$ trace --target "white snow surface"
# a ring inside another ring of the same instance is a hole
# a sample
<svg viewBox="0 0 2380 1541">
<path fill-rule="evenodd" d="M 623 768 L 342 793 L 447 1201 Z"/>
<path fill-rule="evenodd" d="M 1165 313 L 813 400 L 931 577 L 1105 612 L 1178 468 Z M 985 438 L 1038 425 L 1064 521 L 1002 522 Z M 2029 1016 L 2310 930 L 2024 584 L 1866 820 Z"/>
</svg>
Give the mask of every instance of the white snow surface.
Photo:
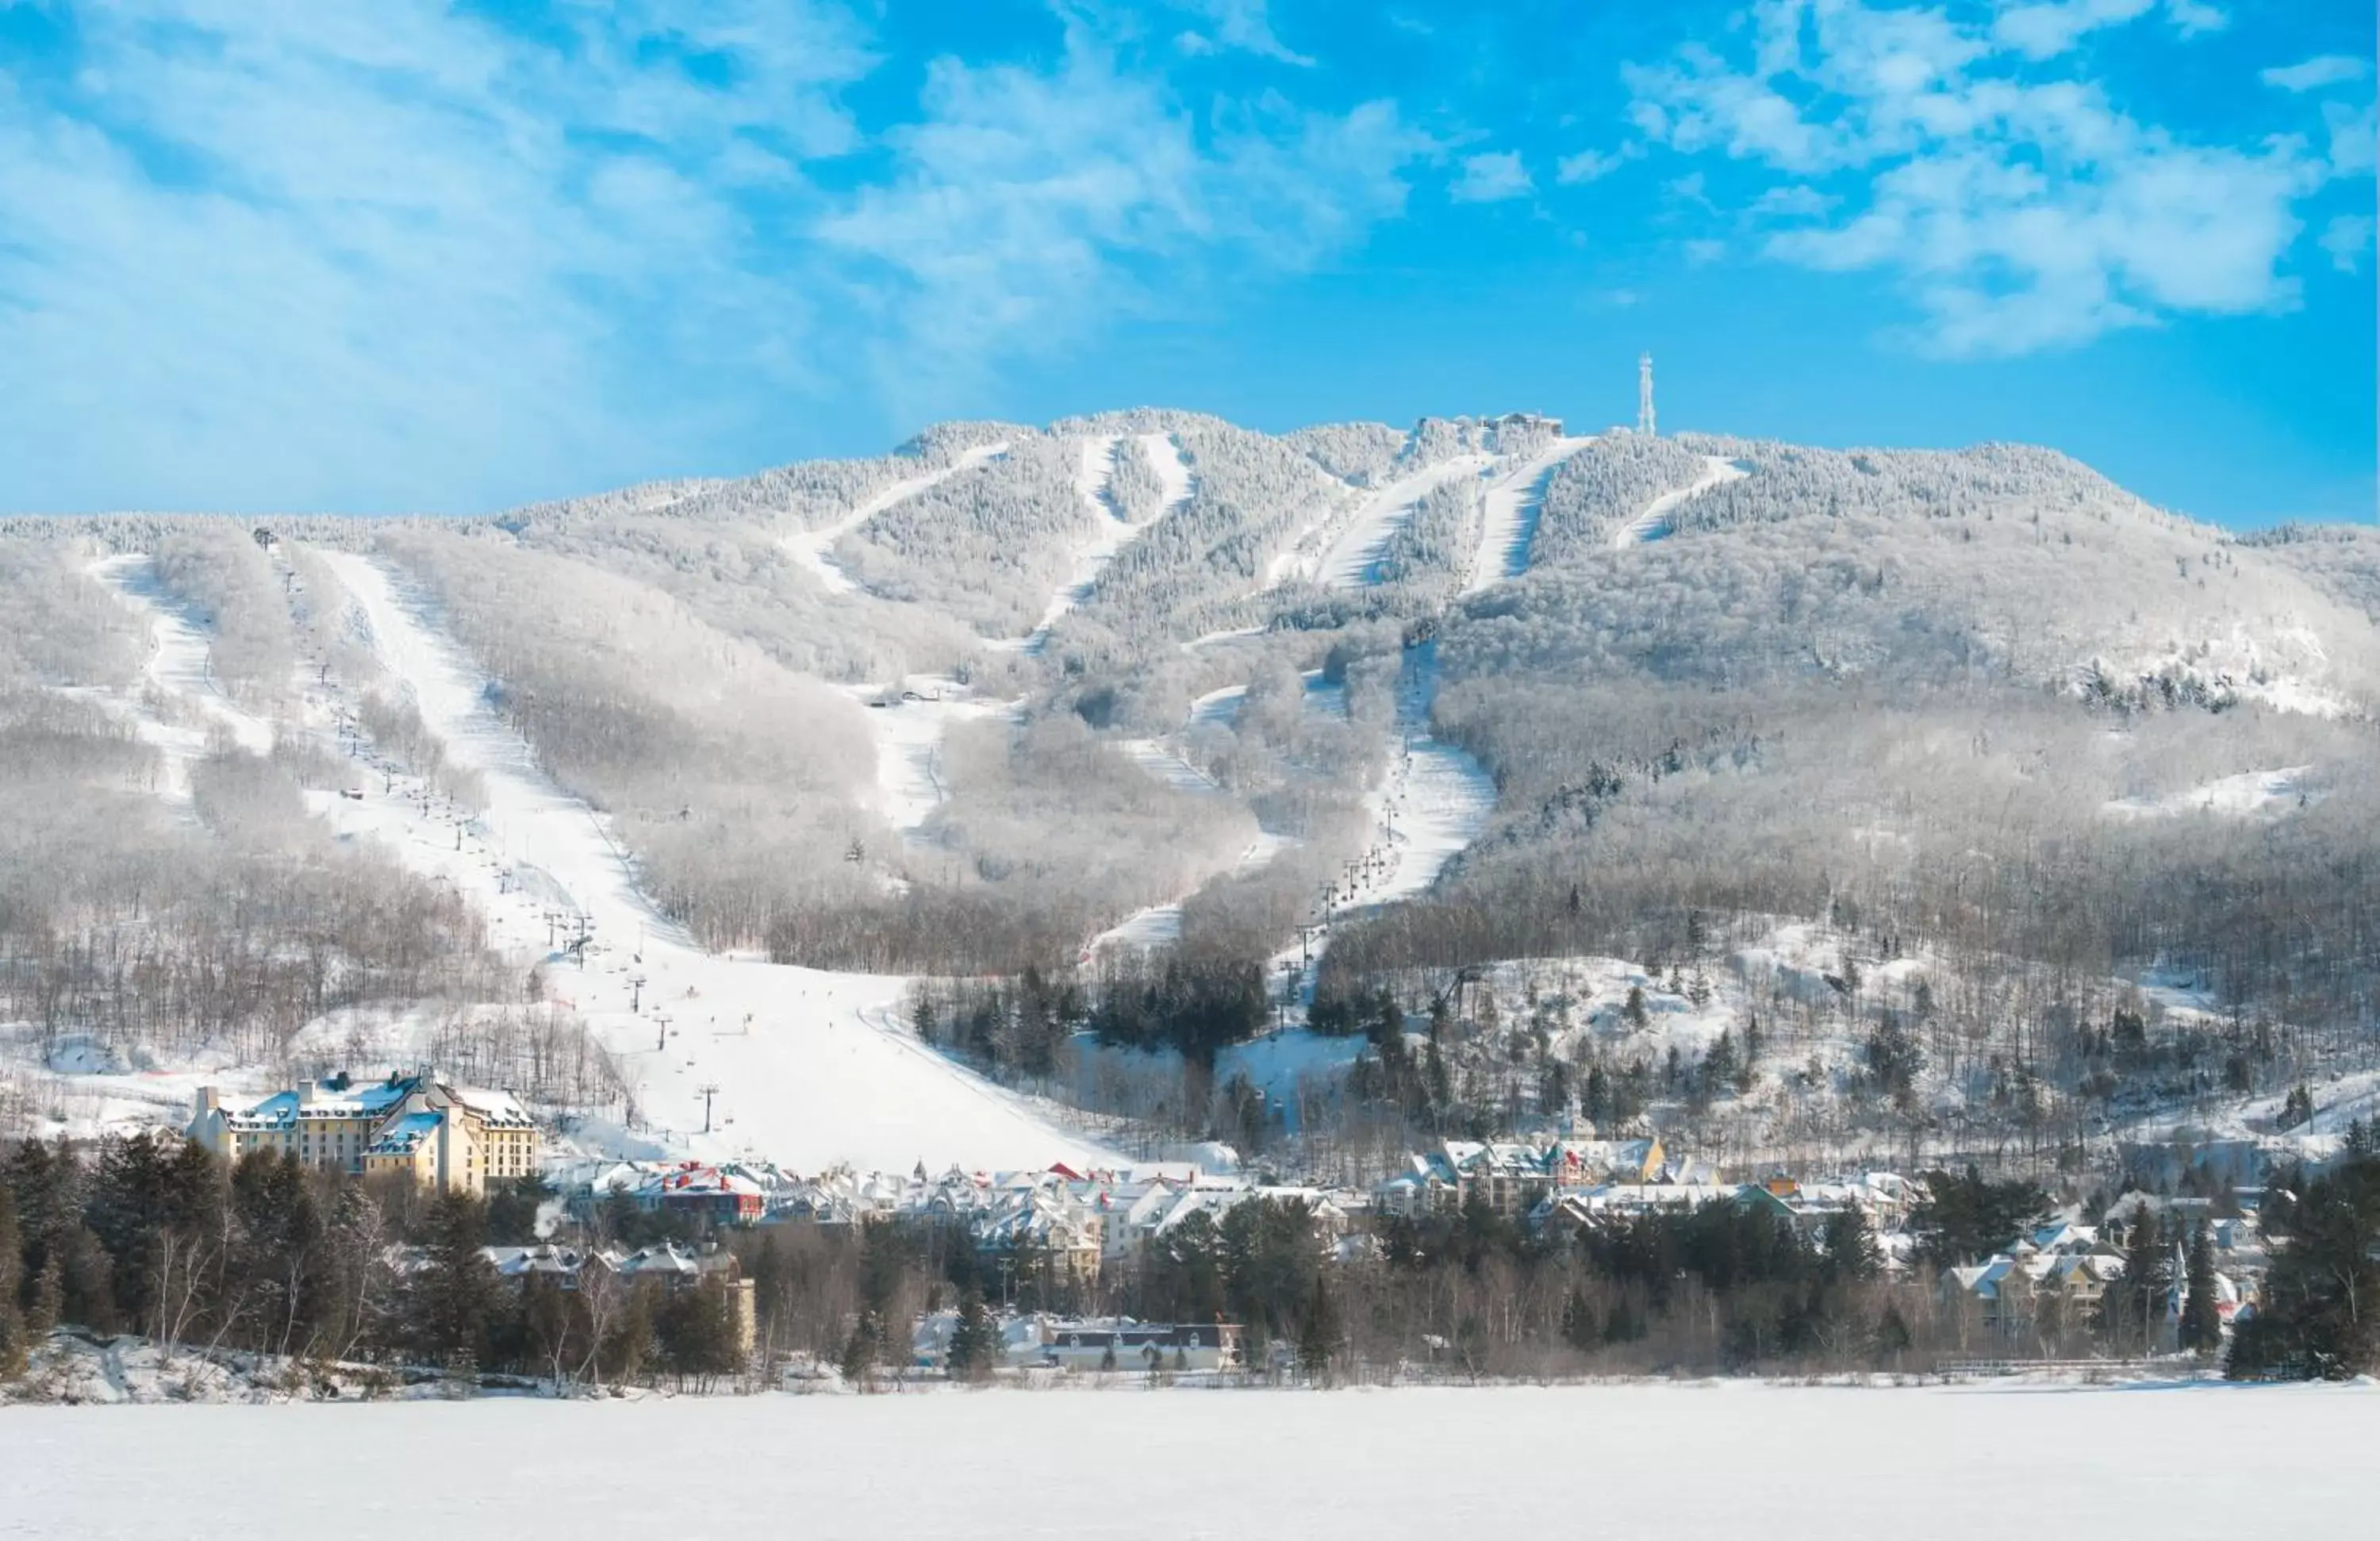
<svg viewBox="0 0 2380 1541">
<path fill-rule="evenodd" d="M 527 746 L 490 708 L 480 671 L 436 631 L 429 604 L 365 556 L 324 550 L 320 552 L 359 604 L 382 663 L 410 691 L 426 724 L 446 741 L 448 763 L 482 771 L 488 806 L 474 825 L 503 857 L 498 865 L 449 858 L 446 836 L 410 827 L 390 843 L 407 864 L 449 874 L 495 919 L 495 939 L 546 936 L 545 912 L 556 907 L 589 915 L 601 950 L 586 967 L 554 966 L 553 988 L 622 1058 L 645 1118 L 670 1147 L 713 1158 L 749 1152 L 806 1171 L 843 1162 L 897 1171 L 912 1166 L 1038 1167 L 1056 1160 L 1113 1159 L 1088 1140 L 1062 1132 L 1023 1101 L 920 1045 L 901 1023 L 902 978 L 782 966 L 706 953 L 639 893 L 631 864 L 597 815 L 555 786 L 535 764 Z M 713 1134 L 701 1134 L 705 1084 L 721 1086 Z"/>
<path fill-rule="evenodd" d="M 2164 796 L 2118 799 L 2104 804 L 2103 812 L 2122 819 L 2163 818 L 2201 812 L 2237 819 L 2282 813 L 2319 798 L 2320 792 L 2301 784 L 2314 768 L 2309 765 L 2267 771 L 2252 771 L 2217 779 Z"/>
<path fill-rule="evenodd" d="M 1173 790 L 1202 795 L 1221 795 L 1222 788 L 1209 776 L 1160 739 L 1127 739 L 1115 741 L 1115 747 L 1156 782 Z"/>
<path fill-rule="evenodd" d="M 989 645 L 996 650 L 1039 654 L 1058 621 L 1087 600 L 1107 566 L 1131 540 L 1187 504 L 1192 494 L 1192 478 L 1179 448 L 1169 434 L 1154 433 L 1137 436 L 1158 473 L 1163 496 L 1157 512 L 1145 521 L 1133 523 L 1118 516 L 1110 491 L 1123 441 L 1121 436 L 1088 439 L 1083 442 L 1076 488 L 1099 518 L 1093 538 L 1076 551 L 1074 569 L 1067 583 L 1055 593 L 1031 632 L 1023 638 L 1006 638 Z"/>
<path fill-rule="evenodd" d="M 1493 455 L 1475 453 L 1453 456 L 1402 478 L 1365 497 L 1316 563 L 1296 576 L 1314 577 L 1328 587 L 1342 589 L 1360 588 L 1377 583 L 1378 560 L 1389 540 L 1409 519 L 1416 505 L 1437 487 L 1469 477 L 1476 477 L 1498 463 Z"/>
<path fill-rule="evenodd" d="M 952 478 L 1005 455 L 1011 444 L 1002 441 L 969 448 L 949 466 L 896 481 L 856 505 L 849 513 L 828 526 L 786 536 L 783 544 L 795 560 L 813 574 L 831 593 L 856 593 L 857 587 L 833 561 L 830 552 L 837 542 L 878 515 Z"/>
<path fill-rule="evenodd" d="M 1095 936 L 1084 950 L 1086 960 L 1106 949 L 1125 946 L 1149 950 L 1179 940 L 1183 927 L 1183 906 L 1189 895 L 1139 910 L 1116 926 Z M 1261 870 L 1282 853 L 1301 843 L 1295 837 L 1262 831 L 1242 854 L 1230 875 L 1242 876 Z"/>
<path fill-rule="evenodd" d="M 1531 546 L 1548 485 L 1562 463 L 1595 440 L 1589 436 L 1558 438 L 1538 455 L 1500 476 L 1486 491 L 1480 540 L 1463 593 L 1475 593 L 1524 573 L 1529 565 Z"/>
<path fill-rule="evenodd" d="M 1748 474 L 1744 468 L 1723 457 L 1706 456 L 1706 470 L 1686 487 L 1664 493 L 1651 501 L 1637 516 L 1614 530 L 1610 543 L 1618 550 L 1663 538 L 1671 532 L 1673 510 L 1686 502 L 1729 481 L 1740 479 Z"/>
<path fill-rule="evenodd" d="M 1229 726 L 1235 720 L 1249 687 L 1244 683 L 1216 689 L 1203 694 L 1192 702 L 1184 727 L 1194 727 L 1205 722 Z"/>
<path fill-rule="evenodd" d="M 275 738 L 272 725 L 237 707 L 221 689 L 210 668 L 210 645 L 206 630 L 162 584 L 152 557 L 136 553 L 106 557 L 94 564 L 91 573 L 149 624 L 153 649 L 144 671 L 151 688 L 181 706 L 181 714 L 204 726 L 165 722 L 146 708 L 134 708 L 135 729 L 140 739 L 159 749 L 164 771 L 163 795 L 179 802 L 189 798 L 188 764 L 209 752 L 211 737 L 221 733 L 250 755 L 270 754 Z"/>
<path fill-rule="evenodd" d="M 1014 715 L 1018 703 L 970 698 L 965 686 L 945 676 L 914 676 L 895 684 L 856 686 L 850 693 L 868 705 L 867 719 L 876 745 L 877 807 L 908 846 L 927 843 L 921 828 L 948 796 L 941 771 L 942 746 L 953 723 Z"/>
<path fill-rule="evenodd" d="M 2189 1541 L 2356 1534 L 2370 1505 L 2366 1446 L 2380 1398 L 2370 1384 L 2248 1387 L 2177 1382 L 2104 1389 L 2023 1380 L 2001 1385 L 1864 1388 L 1721 1382 L 1276 1392 L 1099 1390 L 728 1398 L 0 1408 L 0 1531 L 109 1541 L 191 1533 L 195 1516 L 234 1516 L 242 1541 L 314 1541 L 333 1503 L 342 1541 L 540 1535 L 734 1536 L 795 1531 L 812 1538 L 1062 1536 L 1326 1541 L 1573 1533 L 1588 1499 L 1597 1532 L 1680 1541 L 1828 1541 L 1911 1527 L 1937 1541 L 2004 1541 L 2018 1512 L 2072 1535 Z M 1148 1451 L 1120 1492 L 1019 1502 L 1022 1454 Z M 334 1496 L 309 1502 L 289 1474 L 355 1472 L 362 1450 L 374 1469 L 420 1479 L 342 1481 Z M 2216 1464 L 2178 1468 L 2177 1451 L 2220 1451 Z"/>
</svg>

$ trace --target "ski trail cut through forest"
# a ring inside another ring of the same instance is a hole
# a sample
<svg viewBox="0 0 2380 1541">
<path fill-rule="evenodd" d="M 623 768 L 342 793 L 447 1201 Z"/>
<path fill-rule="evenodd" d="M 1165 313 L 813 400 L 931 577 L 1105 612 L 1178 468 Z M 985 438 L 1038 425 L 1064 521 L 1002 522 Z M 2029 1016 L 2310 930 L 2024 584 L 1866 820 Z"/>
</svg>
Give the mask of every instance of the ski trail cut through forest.
<svg viewBox="0 0 2380 1541">
<path fill-rule="evenodd" d="M 1055 593 L 1033 630 L 1023 638 L 1003 639 L 990 645 L 996 650 L 1012 650 L 1038 656 L 1046 647 L 1055 624 L 1087 601 L 1107 566 L 1132 540 L 1186 505 L 1193 495 L 1194 481 L 1178 446 L 1169 434 L 1154 433 L 1136 436 L 1159 477 L 1161 493 L 1158 509 L 1145 521 L 1134 524 L 1118 515 L 1111 488 L 1125 441 L 1122 435 L 1086 440 L 1076 482 L 1078 491 L 1097 517 L 1092 540 L 1077 551 L 1069 582 Z"/>
<path fill-rule="evenodd" d="M 159 751 L 164 782 L 159 792 L 173 802 L 190 800 L 189 764 L 209 753 L 213 731 L 221 731 L 244 752 L 261 756 L 271 753 L 275 734 L 270 723 L 238 709 L 223 691 L 212 673 L 210 631 L 164 587 L 152 556 L 136 553 L 107 557 L 92 564 L 89 572 L 115 594 L 118 601 L 147 622 L 152 648 L 143 675 L 159 694 L 210 727 L 167 722 L 137 700 L 121 703 L 129 710 L 138 737 Z"/>
<path fill-rule="evenodd" d="M 1724 457 L 1706 456 L 1706 470 L 1686 487 L 1655 497 L 1639 514 L 1614 529 L 1610 544 L 1618 550 L 1662 539 L 1672 532 L 1674 510 L 1685 503 L 1718 486 L 1746 477 L 1745 469 Z"/>
<path fill-rule="evenodd" d="M 1549 482 L 1565 461 L 1595 441 L 1592 437 L 1557 438 L 1551 445 L 1515 469 L 1498 479 L 1486 493 L 1480 540 L 1463 594 L 1471 595 L 1527 572 L 1536 530 Z"/>
<path fill-rule="evenodd" d="M 1151 951 L 1181 940 L 1184 906 L 1190 897 L 1215 880 L 1209 877 L 1180 898 L 1139 910 L 1122 922 L 1094 937 L 1083 951 L 1082 960 L 1088 963 L 1102 952 L 1124 946 Z M 1295 837 L 1264 831 L 1244 851 L 1229 872 L 1218 876 L 1241 877 L 1262 870 L 1282 853 L 1301 843 Z"/>
<path fill-rule="evenodd" d="M 832 524 L 786 536 L 783 543 L 787 552 L 832 594 L 857 593 L 859 588 L 832 559 L 831 552 L 836 543 L 877 516 L 947 480 L 1007 455 L 1011 445 L 1002 441 L 968 449 L 948 467 L 899 480 L 867 498 Z"/>
<path fill-rule="evenodd" d="M 877 807 L 908 849 L 926 849 L 938 843 L 922 828 L 949 795 L 942 775 L 943 746 L 953 723 L 1003 718 L 1017 722 L 1021 702 L 974 699 L 967 695 L 967 687 L 945 675 L 906 679 L 892 686 L 864 686 L 850 687 L 848 693 L 864 704 L 876 751 Z"/>
<path fill-rule="evenodd" d="M 1113 1162 L 1113 1154 L 1054 1126 L 1024 1100 L 934 1052 L 907 1031 L 902 1011 L 906 981 L 899 977 L 835 973 L 708 954 L 638 890 L 632 867 L 589 806 L 558 788 L 536 764 L 525 741 L 496 715 L 484 674 L 438 630 L 434 606 L 371 558 L 318 549 L 360 610 L 373 650 L 446 746 L 449 763 L 481 771 L 487 807 L 473 823 L 502 858 L 474 882 L 470 896 L 485 909 L 506 907 L 541 936 L 554 902 L 513 880 L 512 867 L 533 863 L 589 923 L 594 944 L 582 958 L 543 957 L 552 996 L 577 1012 L 619 1060 L 643 1117 L 636 1129 L 587 1127 L 581 1139 L 619 1150 L 674 1151 L 715 1159 L 749 1152 L 808 1171 L 843 1162 L 895 1171 L 916 1164 L 1029 1169 L 1060 1160 Z M 395 854 L 423 866 L 424 842 L 408 828 Z M 704 1133 L 704 1085 L 720 1086 L 711 1131 Z"/>
<path fill-rule="evenodd" d="M 1378 564 L 1390 540 L 1408 521 L 1422 500 L 1439 487 L 1483 472 L 1496 463 L 1493 455 L 1474 453 L 1458 455 L 1401 479 L 1363 500 L 1321 558 L 1314 574 L 1324 586 L 1342 590 L 1366 588 L 1378 582 Z"/>
<path fill-rule="evenodd" d="M 1494 779 L 1469 752 L 1435 737 L 1428 728 L 1439 681 L 1435 639 L 1408 649 L 1402 664 L 1399 695 L 1400 739 L 1386 774 L 1364 799 L 1377 824 L 1372 843 L 1347 866 L 1322 895 L 1321 915 L 1305 928 L 1305 938 L 1268 960 L 1268 978 L 1295 976 L 1299 1018 L 1311 1006 L 1320 966 L 1335 921 L 1426 894 L 1453 860 L 1484 831 L 1495 808 Z"/>
</svg>

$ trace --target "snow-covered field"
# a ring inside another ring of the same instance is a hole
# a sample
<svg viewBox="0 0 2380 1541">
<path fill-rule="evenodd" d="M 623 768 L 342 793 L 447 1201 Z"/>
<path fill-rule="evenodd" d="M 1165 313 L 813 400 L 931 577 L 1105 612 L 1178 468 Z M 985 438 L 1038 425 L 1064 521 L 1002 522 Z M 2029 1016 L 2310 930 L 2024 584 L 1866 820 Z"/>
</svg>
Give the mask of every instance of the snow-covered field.
<svg viewBox="0 0 2380 1541">
<path fill-rule="evenodd" d="M 0 1409 L 0 1534 L 128 1540 L 228 1528 L 248 1540 L 549 1535 L 856 1537 L 1293 1537 L 1300 1541 L 1591 1534 L 1683 1541 L 1830 1541 L 1885 1535 L 1996 1541 L 2022 1530 L 2181 1541 L 2361 1534 L 2370 1504 L 2369 1447 L 2380 1403 L 2371 1386 L 2082 1388 L 2042 1384 L 1870 1389 L 1707 1383 L 1308 1392 L 1071 1391 L 556 1402 L 543 1401 Z M 1087 1462 L 1119 1471 L 1108 1481 L 1057 1477 Z"/>
<path fill-rule="evenodd" d="M 747 1150 L 808 1171 L 843 1161 L 898 1170 L 923 1159 L 930 1165 L 1029 1166 L 1097 1158 L 1089 1142 L 1056 1129 L 1019 1099 L 920 1046 L 900 1023 L 902 979 L 771 965 L 705 953 L 638 892 L 632 866 L 598 817 L 543 776 L 522 740 L 488 707 L 477 670 L 437 632 L 426 603 L 364 556 L 322 552 L 361 607 L 381 662 L 409 689 L 426 723 L 446 742 L 449 763 L 481 771 L 488 799 L 468 843 L 492 845 L 501 860 L 451 860 L 446 833 L 425 840 L 429 814 L 400 813 L 407 827 L 387 841 L 402 858 L 461 882 L 493 922 L 497 940 L 549 935 L 544 915 L 555 907 L 589 916 L 601 949 L 588 966 L 554 969 L 554 989 L 622 1056 L 645 1118 L 671 1146 L 717 1157 Z M 702 1134 L 705 1085 L 719 1086 L 712 1134 Z"/>
</svg>

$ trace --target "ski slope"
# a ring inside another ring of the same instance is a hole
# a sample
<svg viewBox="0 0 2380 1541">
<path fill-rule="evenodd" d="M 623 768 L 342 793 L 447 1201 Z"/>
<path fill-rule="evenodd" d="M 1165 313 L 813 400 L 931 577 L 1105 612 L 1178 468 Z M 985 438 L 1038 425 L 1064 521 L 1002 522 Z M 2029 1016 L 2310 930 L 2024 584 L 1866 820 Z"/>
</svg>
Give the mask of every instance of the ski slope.
<svg viewBox="0 0 2380 1541">
<path fill-rule="evenodd" d="M 1560 465 L 1594 441 L 1591 436 L 1558 438 L 1539 454 L 1496 479 L 1486 492 L 1480 539 L 1463 593 L 1473 594 L 1525 573 L 1530 563 L 1530 552 L 1548 486 Z"/>
<path fill-rule="evenodd" d="M 1276 953 L 1268 963 L 1268 977 L 1296 974 L 1301 1011 L 1311 1004 L 1321 961 L 1336 920 L 1351 913 L 1369 913 L 1383 905 L 1417 897 L 1432 888 L 1447 867 L 1485 830 L 1495 809 L 1496 791 L 1493 778 L 1470 753 L 1436 738 L 1427 729 L 1439 679 L 1435 639 L 1408 649 L 1400 684 L 1398 719 L 1402 736 L 1385 776 L 1366 794 L 1365 804 L 1376 821 L 1372 841 L 1327 888 L 1301 941 Z"/>
<path fill-rule="evenodd" d="M 138 737 L 159 751 L 163 778 L 159 792 L 170 800 L 186 804 L 190 799 L 189 765 L 211 751 L 212 742 L 220 734 L 249 754 L 269 755 L 275 740 L 272 724 L 237 707 L 216 683 L 210 666 L 210 645 L 205 629 L 163 585 L 152 557 L 137 553 L 104 557 L 91 567 L 91 574 L 148 624 L 153 648 L 143 673 L 151 689 L 176 706 L 178 721 L 169 722 L 141 703 L 127 703 Z"/>
<path fill-rule="evenodd" d="M 1136 436 L 1136 441 L 1160 481 L 1160 508 L 1149 523 L 1185 507 L 1193 496 L 1195 482 L 1186 460 L 1174 438 L 1170 433 L 1153 432 Z"/>
<path fill-rule="evenodd" d="M 1173 790 L 1205 795 L 1219 795 L 1222 790 L 1214 780 L 1160 739 L 1114 740 L 1115 747 L 1153 780 Z"/>
<path fill-rule="evenodd" d="M 1248 686 L 1244 683 L 1206 692 L 1192 702 L 1185 723 L 1186 728 L 1206 724 L 1229 725 L 1235 720 L 1247 694 Z"/>
<path fill-rule="evenodd" d="M 1136 436 L 1160 480 L 1160 500 L 1157 510 L 1146 520 L 1135 523 L 1118 515 L 1111 490 L 1124 440 L 1120 436 L 1086 440 L 1076 482 L 1078 491 L 1097 518 L 1093 539 L 1077 550 L 1069 580 L 1054 594 L 1032 630 L 1026 637 L 992 643 L 993 649 L 1038 655 L 1045 649 L 1055 624 L 1088 599 L 1104 570 L 1132 540 L 1187 504 L 1194 491 L 1193 478 L 1178 446 L 1169 434 L 1152 433 Z"/>
<path fill-rule="evenodd" d="M 1650 502 L 1639 514 L 1612 531 L 1611 544 L 1614 549 L 1622 549 L 1661 539 L 1672 532 L 1674 510 L 1682 504 L 1726 482 L 1740 479 L 1749 473 L 1725 457 L 1706 456 L 1706 470 L 1686 487 L 1660 495 Z"/>
<path fill-rule="evenodd" d="M 789 535 L 783 543 L 790 555 L 821 582 L 831 593 L 844 594 L 857 592 L 857 587 L 832 558 L 833 545 L 877 516 L 941 483 L 1008 454 L 1010 443 L 1002 441 L 969 448 L 949 466 L 894 482 L 868 498 L 831 525 Z"/>
<path fill-rule="evenodd" d="M 903 979 L 783 966 L 707 954 L 638 892 L 632 865 L 598 816 L 543 775 L 524 741 L 490 710 L 480 671 L 435 629 L 431 606 L 372 559 L 325 550 L 319 552 L 358 602 L 378 658 L 446 745 L 448 762 L 482 772 L 488 804 L 474 824 L 503 859 L 496 874 L 472 867 L 471 895 L 485 910 L 508 912 L 511 932 L 544 933 L 544 912 L 558 907 L 588 916 L 599 948 L 590 963 L 552 967 L 554 995 L 575 1008 L 622 1061 L 652 1135 L 667 1147 L 712 1158 L 749 1151 L 806 1171 L 844 1161 L 897 1171 L 922 1159 L 930 1166 L 1038 1167 L 1056 1160 L 1112 1159 L 1091 1143 L 1054 1128 L 1020 1100 L 921 1046 L 903 1025 Z M 719 1086 L 713 1132 L 702 1133 L 705 1086 Z M 396 847 L 409 860 L 420 860 L 418 839 Z"/>
<path fill-rule="evenodd" d="M 1086 960 L 1105 950 L 1121 946 L 1151 949 L 1176 942 L 1182 935 L 1184 904 L 1190 895 L 1184 893 L 1181 898 L 1137 911 L 1118 925 L 1095 936 L 1084 950 Z M 1286 851 L 1301 843 L 1294 836 L 1264 831 L 1242 853 L 1229 876 L 1243 876 L 1261 870 Z"/>
<path fill-rule="evenodd" d="M 1410 518 L 1416 505 L 1436 488 L 1479 475 L 1497 464 L 1496 457 L 1486 454 L 1467 454 L 1451 457 L 1402 479 L 1363 499 L 1311 570 L 1302 574 L 1336 589 L 1366 588 L 1378 582 L 1378 564 L 1389 541 Z"/>
<path fill-rule="evenodd" d="M 953 723 L 1014 716 L 1019 703 L 970 698 L 965 686 L 945 676 L 929 676 L 886 685 L 851 686 L 849 693 L 864 703 L 876 750 L 876 807 L 912 849 L 928 843 L 921 828 L 948 795 L 941 773 L 942 746 Z"/>
<path fill-rule="evenodd" d="M 2250 772 L 2216 779 L 2166 796 L 2117 799 L 2104 804 L 2102 812 L 2119 819 L 2153 819 L 2203 813 L 2232 818 L 2277 816 L 2322 799 L 2323 791 L 2304 784 L 2314 768 L 2309 764 L 2275 770 Z"/>
</svg>

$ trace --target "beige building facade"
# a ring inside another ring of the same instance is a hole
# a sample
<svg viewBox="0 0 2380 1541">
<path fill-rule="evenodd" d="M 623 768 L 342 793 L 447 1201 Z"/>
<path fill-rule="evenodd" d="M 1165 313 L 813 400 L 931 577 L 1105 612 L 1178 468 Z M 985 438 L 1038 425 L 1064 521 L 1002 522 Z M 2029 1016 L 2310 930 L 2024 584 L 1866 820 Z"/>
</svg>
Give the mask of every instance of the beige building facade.
<svg viewBox="0 0 2380 1541">
<path fill-rule="evenodd" d="M 275 1150 L 311 1168 L 359 1176 L 401 1175 L 424 1187 L 481 1195 L 489 1186 L 537 1172 L 541 1157 L 541 1137 L 536 1122 L 511 1094 L 445 1084 L 426 1073 L 360 1083 L 344 1074 L 278 1092 L 245 1107 L 226 1104 L 212 1086 L 198 1091 L 188 1136 L 231 1163 L 259 1150 Z"/>
</svg>

